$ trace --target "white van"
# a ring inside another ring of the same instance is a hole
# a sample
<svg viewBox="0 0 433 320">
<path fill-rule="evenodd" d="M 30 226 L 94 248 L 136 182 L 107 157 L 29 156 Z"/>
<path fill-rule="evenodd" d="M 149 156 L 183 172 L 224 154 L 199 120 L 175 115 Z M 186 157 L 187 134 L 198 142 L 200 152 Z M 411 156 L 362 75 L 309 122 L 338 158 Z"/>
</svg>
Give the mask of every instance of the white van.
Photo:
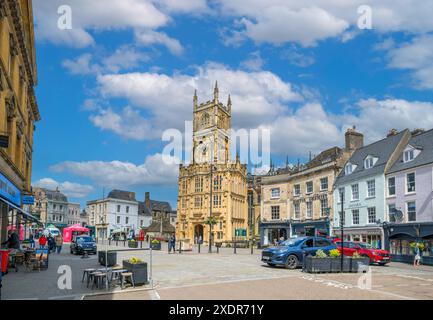
<svg viewBox="0 0 433 320">
<path fill-rule="evenodd" d="M 57 235 L 60 235 L 60 230 L 57 228 L 48 228 L 44 230 L 44 234 L 47 238 L 50 233 L 53 237 L 59 236 Z"/>
</svg>

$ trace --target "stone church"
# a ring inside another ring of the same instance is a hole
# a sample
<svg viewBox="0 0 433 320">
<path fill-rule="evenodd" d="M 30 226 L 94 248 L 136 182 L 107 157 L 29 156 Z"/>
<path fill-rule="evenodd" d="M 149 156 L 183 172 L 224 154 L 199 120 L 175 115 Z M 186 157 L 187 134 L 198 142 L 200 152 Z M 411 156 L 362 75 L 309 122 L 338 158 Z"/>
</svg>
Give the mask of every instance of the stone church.
<svg viewBox="0 0 433 320">
<path fill-rule="evenodd" d="M 218 85 L 216 82 L 213 99 L 204 103 L 198 104 L 197 92 L 193 96 L 193 140 L 192 163 L 186 166 L 181 164 L 179 169 L 178 218 L 176 230 L 177 239 L 183 239 L 191 244 L 202 238 L 203 243 L 208 243 L 212 234 L 212 243 L 246 239 L 248 225 L 247 206 L 247 168 L 245 164 L 241 164 L 238 156 L 232 161 L 230 152 L 231 144 L 230 130 L 231 126 L 231 113 L 232 103 L 229 95 L 226 106 L 219 101 L 219 94 Z"/>
</svg>

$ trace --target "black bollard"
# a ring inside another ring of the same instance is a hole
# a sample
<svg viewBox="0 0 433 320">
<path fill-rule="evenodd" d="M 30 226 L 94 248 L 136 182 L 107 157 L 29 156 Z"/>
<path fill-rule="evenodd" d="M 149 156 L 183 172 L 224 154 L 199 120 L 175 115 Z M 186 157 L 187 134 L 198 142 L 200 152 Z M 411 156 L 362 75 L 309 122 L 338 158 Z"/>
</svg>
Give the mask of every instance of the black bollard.
<svg viewBox="0 0 433 320">
<path fill-rule="evenodd" d="M 252 240 L 251 242 L 251 254 L 253 254 L 253 248 L 254 244 Z"/>
<path fill-rule="evenodd" d="M 118 240 L 116 238 L 116 246 L 118 246 Z"/>
<path fill-rule="evenodd" d="M 198 253 L 200 253 L 200 241 L 198 244 Z"/>
<path fill-rule="evenodd" d="M 111 247 L 111 237 L 109 240 L 109 244 Z"/>
<path fill-rule="evenodd" d="M 217 250 L 217 254 L 219 254 L 219 246 L 216 246 Z"/>
<path fill-rule="evenodd" d="M 180 241 L 179 244 L 179 254 L 183 253 L 182 252 L 182 241 Z"/>
<path fill-rule="evenodd" d="M 236 240 L 235 242 L 234 240 L 234 254 L 238 254 L 237 253 Z"/>
</svg>

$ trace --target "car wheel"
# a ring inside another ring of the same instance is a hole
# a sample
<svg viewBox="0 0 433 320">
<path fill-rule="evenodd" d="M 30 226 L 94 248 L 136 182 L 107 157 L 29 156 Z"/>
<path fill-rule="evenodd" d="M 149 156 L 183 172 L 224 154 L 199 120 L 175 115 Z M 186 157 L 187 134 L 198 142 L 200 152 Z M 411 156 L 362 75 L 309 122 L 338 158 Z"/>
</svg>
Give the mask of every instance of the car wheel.
<svg viewBox="0 0 433 320">
<path fill-rule="evenodd" d="M 285 268 L 288 269 L 296 269 L 296 268 L 298 265 L 298 260 L 297 256 L 293 255 L 289 255 L 285 263 Z"/>
</svg>

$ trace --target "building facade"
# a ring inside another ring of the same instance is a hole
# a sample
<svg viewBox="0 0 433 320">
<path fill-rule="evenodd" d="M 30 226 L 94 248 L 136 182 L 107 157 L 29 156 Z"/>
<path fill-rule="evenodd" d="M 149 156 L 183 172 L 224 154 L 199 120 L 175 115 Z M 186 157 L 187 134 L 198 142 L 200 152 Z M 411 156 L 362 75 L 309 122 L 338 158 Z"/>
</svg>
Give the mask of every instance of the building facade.
<svg viewBox="0 0 433 320">
<path fill-rule="evenodd" d="M 231 102 L 230 95 L 226 106 L 219 101 L 219 92 L 217 84 L 214 90 L 214 99 L 198 105 L 197 94 L 194 95 L 193 128 L 193 140 L 192 163 L 188 165 L 180 165 L 179 170 L 178 199 L 177 212 L 178 218 L 176 232 L 178 239 L 183 239 L 191 243 L 197 239 L 208 242 L 211 235 L 216 242 L 223 242 L 246 238 L 248 223 L 246 165 L 241 164 L 238 156 L 235 161 L 231 161 L 230 149 L 231 139 L 230 135 L 231 121 Z"/>
<path fill-rule="evenodd" d="M 81 211 L 80 204 L 78 203 L 73 203 L 69 202 L 68 205 L 67 223 L 70 226 L 78 224 L 82 225 L 81 224 L 82 221 L 81 216 Z"/>
<path fill-rule="evenodd" d="M 334 189 L 334 235 L 340 236 L 341 232 L 340 225 L 341 217 L 343 221 L 345 239 L 351 241 L 360 241 L 369 243 L 376 247 L 381 248 L 384 246 L 384 237 L 382 223 L 388 220 L 385 208 L 385 174 L 393 165 L 403 150 L 410 138 L 410 133 L 407 129 L 399 133 L 395 132 L 391 132 L 386 138 L 356 150 L 345 165 L 344 169 L 337 178 Z"/>
<path fill-rule="evenodd" d="M 32 195 L 31 184 L 33 142 L 33 135 L 36 122 L 40 120 L 40 115 L 33 88 L 37 85 L 37 75 L 32 6 L 31 0 L 2 0 L 0 4 L 0 240 L 4 241 L 7 236 L 7 224 L 12 223 L 20 223 L 16 218 L 27 220 L 27 214 L 22 209 L 22 196 Z M 13 217 L 15 221 L 11 221 Z"/>
<path fill-rule="evenodd" d="M 411 243 L 423 243 L 424 247 L 422 251 L 423 263 L 433 264 L 433 139 L 433 130 L 425 131 L 418 130 L 412 133 L 411 138 L 396 162 L 389 170 L 386 175 L 386 208 L 389 218 L 388 223 L 385 224 L 385 248 L 391 251 L 393 261 L 413 262 L 413 249 Z"/>
<path fill-rule="evenodd" d="M 106 198 L 90 201 L 87 202 L 86 211 L 89 216 L 89 224 L 95 227 L 96 236 L 97 238 L 106 239 L 114 233 L 120 233 L 128 236 L 132 230 L 135 234 L 138 230 L 138 202 L 135 197 L 135 193 L 121 190 L 112 190 Z"/>
<path fill-rule="evenodd" d="M 68 205 L 69 205 L 67 197 L 57 189 L 55 190 L 50 190 L 45 188 L 33 187 L 33 194 L 35 198 L 35 202 L 31 209 L 32 213 L 40 218 L 40 220 L 45 226 L 49 225 L 53 225 L 58 228 L 62 229 L 68 226 L 68 217 L 69 219 Z"/>
</svg>

